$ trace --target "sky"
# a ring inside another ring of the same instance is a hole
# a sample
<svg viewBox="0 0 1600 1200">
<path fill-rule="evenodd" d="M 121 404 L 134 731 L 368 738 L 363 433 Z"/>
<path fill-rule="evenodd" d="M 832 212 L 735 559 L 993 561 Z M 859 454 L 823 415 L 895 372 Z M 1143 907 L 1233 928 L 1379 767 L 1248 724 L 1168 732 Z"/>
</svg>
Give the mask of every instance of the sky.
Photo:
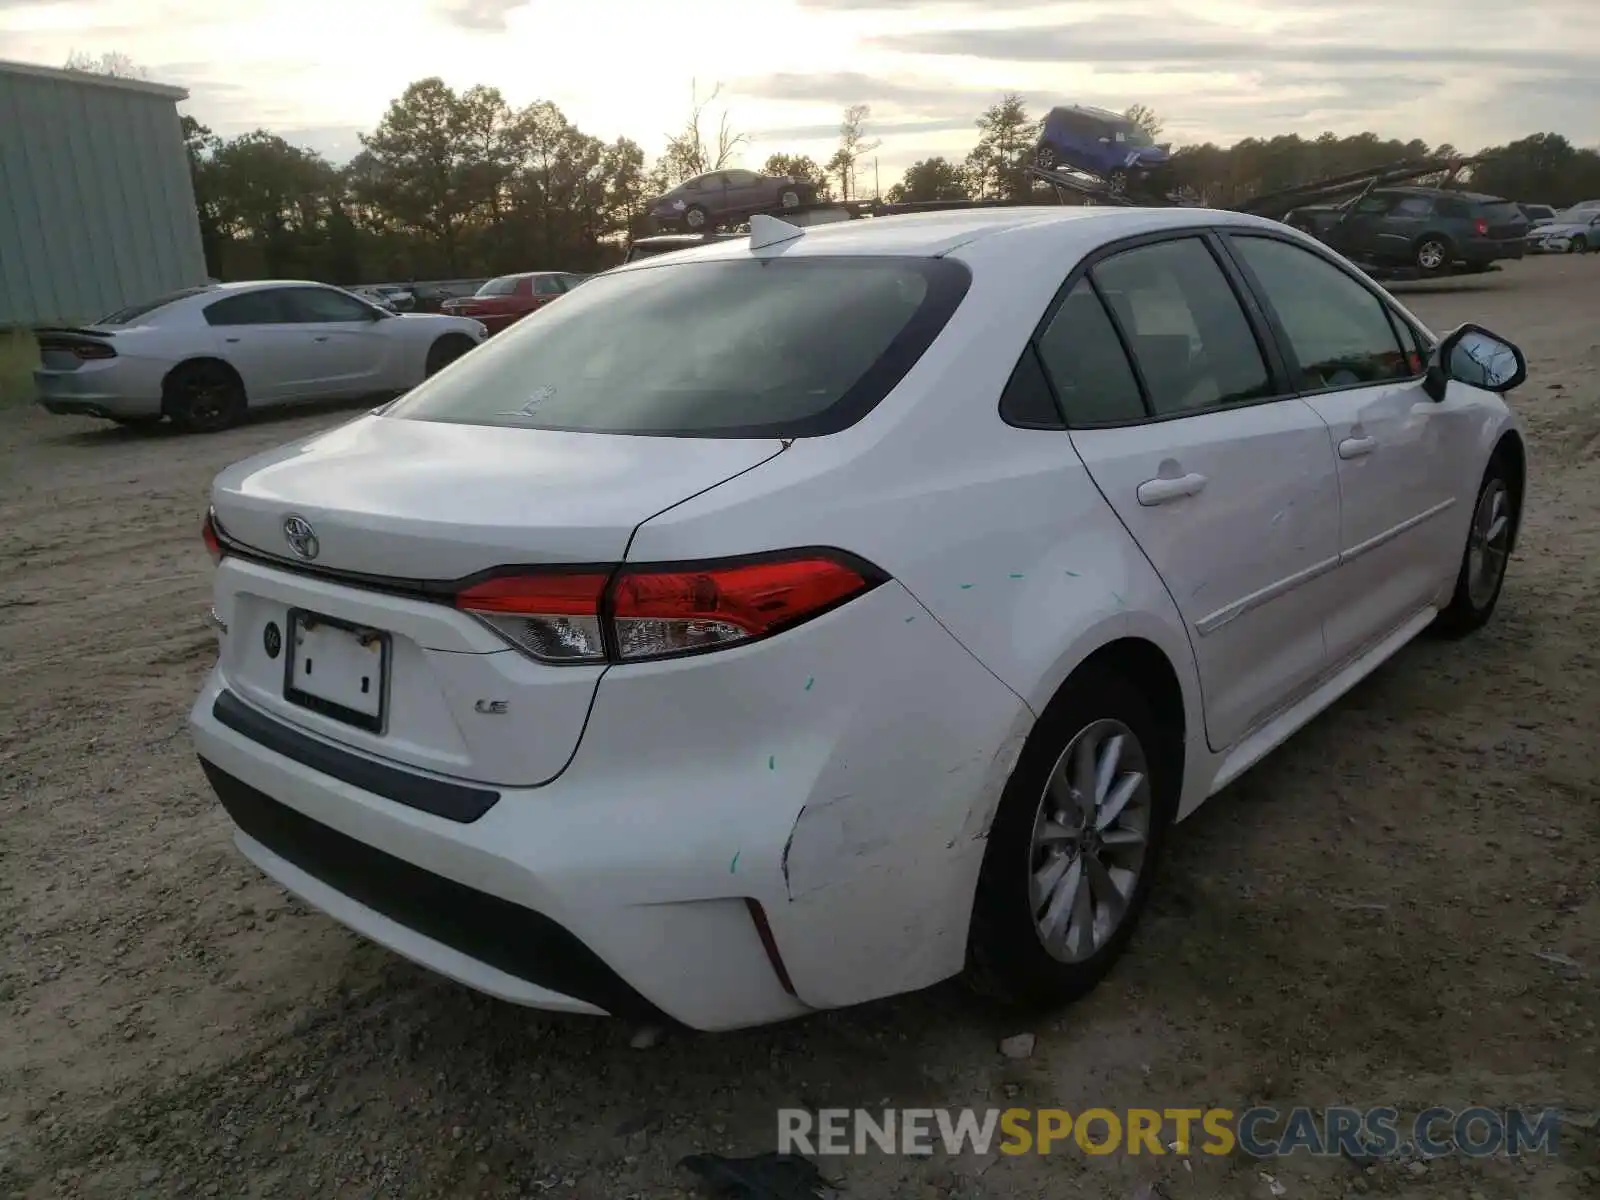
<svg viewBox="0 0 1600 1200">
<path fill-rule="evenodd" d="M 829 156 L 844 106 L 866 103 L 884 189 L 913 161 L 936 153 L 961 158 L 976 140 L 975 116 L 1009 90 L 1021 93 L 1035 115 L 1058 103 L 1083 103 L 1120 109 L 1139 101 L 1157 111 L 1172 142 L 1231 142 L 1252 135 L 1374 132 L 1473 150 L 1537 131 L 1561 132 L 1580 145 L 1600 145 L 1600 0 L 1532 0 L 1526 9 L 1498 0 L 828 0 L 699 0 L 680 6 L 653 0 L 130 0 L 0 0 L 0 58 L 60 67 L 70 54 L 125 53 L 158 81 L 189 89 L 183 109 L 224 137 L 264 127 L 343 162 L 409 81 L 436 74 L 458 89 L 481 83 L 499 88 L 512 105 L 551 100 L 584 131 L 607 140 L 630 136 L 653 155 L 685 117 L 693 97 L 721 89 L 707 111 L 710 128 L 725 110 L 734 129 L 750 136 L 739 161 L 756 168 L 774 151 Z M 872 183 L 870 159 L 860 168 L 863 185 Z"/>
</svg>

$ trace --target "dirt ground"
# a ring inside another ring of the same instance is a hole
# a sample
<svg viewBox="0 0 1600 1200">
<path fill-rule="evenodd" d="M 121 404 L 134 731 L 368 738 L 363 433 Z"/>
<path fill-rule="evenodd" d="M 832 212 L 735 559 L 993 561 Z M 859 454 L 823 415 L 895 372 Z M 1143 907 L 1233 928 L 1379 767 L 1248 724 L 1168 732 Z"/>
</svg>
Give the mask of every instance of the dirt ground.
<svg viewBox="0 0 1600 1200">
<path fill-rule="evenodd" d="M 1529 423 L 1532 483 L 1524 537 L 1493 625 L 1465 643 L 1418 642 L 1180 829 L 1146 925 L 1104 988 L 1050 1019 L 1022 1025 L 976 1008 L 956 986 L 769 1029 L 714 1037 L 676 1036 L 639 1051 L 619 1022 L 548 1017 L 480 998 L 364 942 L 289 899 L 238 856 L 190 747 L 183 717 L 215 650 L 202 621 L 210 584 L 198 526 L 211 476 L 231 460 L 347 418 L 348 412 L 297 414 L 212 437 L 134 434 L 9 403 L 0 410 L 0 1196 L 537 1196 L 608 1200 L 691 1194 L 676 1160 L 693 1150 L 750 1153 L 772 1148 L 778 1107 L 1334 1105 L 1562 1107 L 1582 1115 L 1564 1130 L 1559 1160 L 1415 1163 L 1127 1157 L 861 1158 L 826 1164 L 855 1198 L 1130 1197 L 1153 1182 L 1171 1199 L 1272 1196 L 1266 1171 L 1289 1200 L 1371 1194 L 1489 1200 L 1600 1196 L 1600 671 L 1600 259 L 1564 256 L 1404 296 L 1435 329 L 1472 318 L 1521 341 L 1532 375 L 1514 401 Z M 1031 1058 L 1006 1059 L 996 1043 L 1023 1030 L 1038 1035 Z"/>
</svg>

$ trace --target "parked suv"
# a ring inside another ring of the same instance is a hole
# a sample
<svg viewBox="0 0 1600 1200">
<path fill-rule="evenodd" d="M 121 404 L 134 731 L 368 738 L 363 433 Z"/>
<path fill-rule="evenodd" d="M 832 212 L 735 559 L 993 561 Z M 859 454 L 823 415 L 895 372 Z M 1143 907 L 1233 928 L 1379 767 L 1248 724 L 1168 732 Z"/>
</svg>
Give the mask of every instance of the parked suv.
<svg viewBox="0 0 1600 1200">
<path fill-rule="evenodd" d="M 1122 115 L 1108 110 L 1081 106 L 1064 106 L 1051 109 L 1042 123 L 1040 140 L 1035 152 L 1035 164 L 1049 171 L 1064 166 L 1105 178 L 1115 193 L 1147 182 L 1151 175 L 1170 164 L 1170 146 L 1157 144 L 1145 130 Z"/>
<path fill-rule="evenodd" d="M 1385 265 L 1411 265 L 1427 273 L 1445 272 L 1459 263 L 1469 270 L 1483 270 L 1496 260 L 1522 258 L 1529 222 L 1516 203 L 1499 197 L 1418 186 L 1377 189 L 1344 204 L 1304 206 L 1285 215 L 1285 222 L 1314 236 L 1352 260 Z"/>
</svg>

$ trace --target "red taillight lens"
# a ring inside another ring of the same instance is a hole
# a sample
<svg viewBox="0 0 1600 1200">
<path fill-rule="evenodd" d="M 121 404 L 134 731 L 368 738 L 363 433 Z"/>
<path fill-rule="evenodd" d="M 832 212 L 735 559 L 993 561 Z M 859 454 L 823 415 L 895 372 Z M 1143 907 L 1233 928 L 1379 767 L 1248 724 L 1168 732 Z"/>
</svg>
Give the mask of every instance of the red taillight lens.
<svg viewBox="0 0 1600 1200">
<path fill-rule="evenodd" d="M 78 343 L 73 345 L 72 350 L 75 356 L 81 360 L 105 360 L 117 357 L 116 351 L 110 346 L 100 343 Z"/>
<path fill-rule="evenodd" d="M 723 646 L 766 635 L 825 610 L 870 586 L 863 573 L 829 557 L 801 557 L 698 570 L 623 571 L 614 586 L 612 610 L 620 659 L 650 658 Z"/>
<path fill-rule="evenodd" d="M 1488 224 L 1486 220 L 1482 218 L 1475 219 L 1475 230 L 1478 236 L 1486 236 L 1488 233 Z"/>
<path fill-rule="evenodd" d="M 883 577 L 868 565 L 820 550 L 739 562 L 715 562 L 697 566 L 650 567 L 521 574 L 495 577 L 463 590 L 455 604 L 486 623 L 515 646 L 539 660 L 554 662 L 640 661 L 716 649 L 764 637 L 813 617 L 874 587 Z"/>
<path fill-rule="evenodd" d="M 456 598 L 457 607 L 473 614 L 518 648 L 538 659 L 555 662 L 603 661 L 606 655 L 600 617 L 601 601 L 610 572 L 556 572 L 495 577 L 465 589 Z"/>
<path fill-rule="evenodd" d="M 224 550 L 216 526 L 214 510 L 208 510 L 202 526 L 202 535 L 206 548 L 214 563 L 219 563 L 224 555 Z"/>
</svg>

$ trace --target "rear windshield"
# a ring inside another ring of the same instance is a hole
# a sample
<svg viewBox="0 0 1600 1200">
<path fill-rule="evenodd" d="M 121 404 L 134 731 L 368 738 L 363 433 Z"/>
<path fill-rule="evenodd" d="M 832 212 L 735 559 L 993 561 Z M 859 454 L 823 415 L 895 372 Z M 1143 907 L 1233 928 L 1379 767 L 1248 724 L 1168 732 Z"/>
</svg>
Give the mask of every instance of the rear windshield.
<svg viewBox="0 0 1600 1200">
<path fill-rule="evenodd" d="M 863 257 L 672 262 L 600 276 L 497 337 L 403 398 L 385 416 L 456 423 L 604 433 L 710 437 L 801 437 L 837 432 L 860 419 L 896 385 L 942 330 L 966 293 L 971 275 L 955 260 Z"/>
<path fill-rule="evenodd" d="M 99 325 L 128 325 L 162 308 L 181 300 L 213 290 L 209 285 L 185 289 L 166 294 L 157 298 L 119 309 L 93 323 Z"/>
<path fill-rule="evenodd" d="M 516 293 L 519 276 L 508 276 L 493 279 L 483 285 L 475 294 L 479 297 L 486 297 L 511 295 Z"/>
</svg>

